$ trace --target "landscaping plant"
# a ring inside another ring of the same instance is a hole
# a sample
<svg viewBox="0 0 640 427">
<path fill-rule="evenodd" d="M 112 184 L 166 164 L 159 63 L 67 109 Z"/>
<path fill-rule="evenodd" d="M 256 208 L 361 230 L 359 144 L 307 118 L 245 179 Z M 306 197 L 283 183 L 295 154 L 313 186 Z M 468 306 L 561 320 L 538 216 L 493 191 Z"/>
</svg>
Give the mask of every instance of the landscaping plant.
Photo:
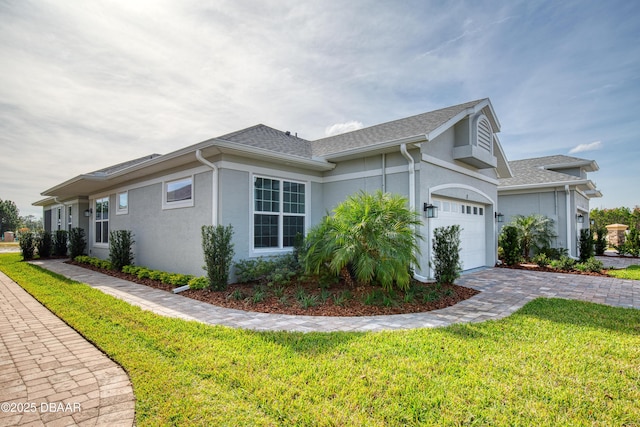
<svg viewBox="0 0 640 427">
<path fill-rule="evenodd" d="M 453 284 L 455 280 L 459 277 L 462 270 L 462 263 L 460 259 L 460 247 L 461 243 L 460 236 L 460 225 L 453 225 L 451 226 L 434 228 L 433 253 L 433 257 L 432 266 L 434 270 L 434 278 L 438 284 Z"/>
<path fill-rule="evenodd" d="M 19 243 L 21 250 L 23 260 L 27 261 L 33 259 L 36 247 L 36 240 L 34 235 L 31 231 L 27 231 L 20 234 Z"/>
<path fill-rule="evenodd" d="M 43 231 L 39 237 L 37 238 L 36 242 L 38 253 L 41 258 L 47 258 L 51 256 L 52 248 L 53 244 L 51 232 L 47 231 Z"/>
<path fill-rule="evenodd" d="M 594 255 L 594 242 L 592 233 L 590 228 L 586 228 L 581 230 L 580 229 L 579 248 L 579 258 L 580 262 L 584 262 L 593 257 Z"/>
<path fill-rule="evenodd" d="M 351 196 L 334 208 L 332 216 L 327 216 L 308 233 L 303 257 L 306 272 L 320 275 L 326 268 L 336 276 L 340 274 L 348 281 L 353 278 L 363 284 L 379 283 L 387 292 L 395 286 L 405 290 L 409 285 L 411 277 L 410 270 L 412 264 L 417 266 L 419 249 L 418 241 L 421 237 L 414 228 L 422 224 L 417 213 L 407 207 L 407 198 L 378 191 L 374 194 L 361 192 Z"/>
<path fill-rule="evenodd" d="M 212 290 L 225 290 L 228 284 L 230 268 L 234 253 L 233 245 L 232 241 L 233 229 L 232 225 L 224 226 L 220 225 L 214 226 L 205 226 L 201 227 L 202 241 L 202 245 L 204 253 L 205 266 L 203 267 L 207 273 L 209 281 L 209 285 Z"/>
<path fill-rule="evenodd" d="M 511 266 L 519 263 L 522 258 L 522 251 L 518 234 L 518 231 L 516 227 L 511 225 L 505 225 L 502 229 L 499 239 L 499 245 L 502 250 L 503 261 L 507 265 Z"/>
<path fill-rule="evenodd" d="M 114 270 L 122 271 L 123 267 L 129 265 L 133 265 L 134 255 L 132 250 L 132 246 L 135 242 L 133 239 L 133 233 L 129 230 L 117 230 L 109 232 L 109 260 Z"/>
<path fill-rule="evenodd" d="M 607 243 L 606 239 L 607 233 L 607 229 L 603 227 L 604 228 L 598 228 L 596 232 L 597 236 L 595 240 L 595 254 L 599 256 L 603 256 L 607 248 Z"/>
<path fill-rule="evenodd" d="M 514 226 L 517 229 L 523 257 L 528 260 L 533 250 L 549 247 L 552 239 L 556 236 L 553 230 L 554 221 L 552 219 L 540 214 L 532 214 L 527 216 L 516 215 L 510 225 Z"/>
<path fill-rule="evenodd" d="M 69 236 L 69 246 L 70 256 L 73 260 L 76 257 L 84 254 L 86 248 L 85 231 L 81 228 L 77 227 L 71 229 Z"/>
<path fill-rule="evenodd" d="M 68 234 L 66 230 L 56 230 L 54 237 L 53 248 L 53 254 L 56 256 L 66 256 L 68 251 L 67 242 L 67 234 Z"/>
</svg>

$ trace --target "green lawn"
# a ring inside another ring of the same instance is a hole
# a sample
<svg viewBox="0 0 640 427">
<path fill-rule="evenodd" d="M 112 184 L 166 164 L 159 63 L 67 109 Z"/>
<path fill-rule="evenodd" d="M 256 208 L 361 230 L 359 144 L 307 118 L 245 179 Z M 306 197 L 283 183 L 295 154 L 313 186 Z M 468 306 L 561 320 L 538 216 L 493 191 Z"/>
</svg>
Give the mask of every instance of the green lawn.
<svg viewBox="0 0 640 427">
<path fill-rule="evenodd" d="M 640 280 L 640 265 L 631 265 L 625 269 L 615 270 L 609 270 L 609 275 L 617 278 L 626 279 Z"/>
<path fill-rule="evenodd" d="M 161 317 L 132 306 L 86 286 L 19 261 L 19 254 L 0 255 L 0 269 L 128 370 L 136 396 L 137 425 L 355 425 L 378 426 L 421 425 L 638 425 L 640 418 L 640 311 L 557 299 L 536 299 L 508 318 L 499 321 L 454 326 L 445 328 L 376 333 L 267 333 L 238 330 Z"/>
</svg>

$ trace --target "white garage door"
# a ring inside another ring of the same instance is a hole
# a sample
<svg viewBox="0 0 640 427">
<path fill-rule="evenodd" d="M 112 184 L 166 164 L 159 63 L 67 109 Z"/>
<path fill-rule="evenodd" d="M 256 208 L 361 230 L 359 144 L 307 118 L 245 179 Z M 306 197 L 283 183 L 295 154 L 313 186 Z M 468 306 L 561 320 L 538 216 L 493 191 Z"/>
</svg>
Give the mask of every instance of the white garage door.
<svg viewBox="0 0 640 427">
<path fill-rule="evenodd" d="M 438 207 L 438 218 L 431 219 L 431 225 L 432 229 L 443 226 L 460 225 L 461 230 L 460 234 L 461 246 L 461 259 L 463 263 L 463 270 L 467 270 L 485 265 L 486 261 L 485 209 L 483 205 L 470 203 L 462 201 L 439 199 L 434 199 L 432 203 Z"/>
</svg>

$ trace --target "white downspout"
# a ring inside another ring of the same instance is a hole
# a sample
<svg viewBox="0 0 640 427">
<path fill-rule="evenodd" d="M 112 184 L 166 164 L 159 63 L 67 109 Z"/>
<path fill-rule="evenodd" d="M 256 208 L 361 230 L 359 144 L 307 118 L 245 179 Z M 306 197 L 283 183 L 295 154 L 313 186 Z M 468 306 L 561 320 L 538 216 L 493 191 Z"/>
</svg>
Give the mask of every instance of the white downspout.
<svg viewBox="0 0 640 427">
<path fill-rule="evenodd" d="M 415 213 L 415 162 L 412 156 L 408 152 L 406 142 L 400 145 L 400 150 L 403 156 L 407 159 L 408 163 L 409 181 L 409 203 L 411 211 Z M 414 276 L 416 275 L 416 266 L 413 266 Z"/>
<path fill-rule="evenodd" d="M 381 161 L 382 187 L 382 192 L 385 193 L 386 191 L 386 154 L 382 153 L 381 157 Z"/>
<path fill-rule="evenodd" d="M 570 198 L 570 194 L 569 185 L 565 185 L 565 192 L 566 214 L 566 237 L 568 254 L 571 258 L 572 254 L 571 230 L 571 213 Z"/>
<path fill-rule="evenodd" d="M 409 181 L 409 202 L 411 210 L 415 212 L 415 162 L 412 156 L 408 152 L 406 143 L 402 143 L 400 147 L 401 152 L 403 156 L 407 159 L 408 163 Z"/>
<path fill-rule="evenodd" d="M 195 154 L 198 161 L 206 166 L 210 167 L 212 170 L 212 225 L 214 226 L 218 225 L 218 167 L 204 158 L 200 149 L 197 149 Z"/>
</svg>

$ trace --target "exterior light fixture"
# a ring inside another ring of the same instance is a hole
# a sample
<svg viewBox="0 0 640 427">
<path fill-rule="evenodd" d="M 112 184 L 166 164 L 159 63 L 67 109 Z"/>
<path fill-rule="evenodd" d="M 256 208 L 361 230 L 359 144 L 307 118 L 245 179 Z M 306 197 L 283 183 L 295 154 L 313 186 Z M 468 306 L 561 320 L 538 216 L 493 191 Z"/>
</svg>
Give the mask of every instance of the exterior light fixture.
<svg viewBox="0 0 640 427">
<path fill-rule="evenodd" d="M 504 220 L 504 214 L 500 213 L 501 212 L 496 212 L 494 216 L 495 216 L 495 218 L 498 223 L 502 223 Z"/>
<path fill-rule="evenodd" d="M 584 216 L 582 214 L 578 214 L 576 217 L 577 223 L 581 224 L 584 223 Z"/>
<path fill-rule="evenodd" d="M 90 217 L 92 213 L 92 209 L 90 208 L 85 210 L 84 211 L 84 216 L 86 217 Z"/>
<path fill-rule="evenodd" d="M 431 204 L 424 203 L 423 208 L 424 213 L 426 218 L 437 218 L 437 210 L 438 210 L 437 206 L 435 206 Z"/>
</svg>

